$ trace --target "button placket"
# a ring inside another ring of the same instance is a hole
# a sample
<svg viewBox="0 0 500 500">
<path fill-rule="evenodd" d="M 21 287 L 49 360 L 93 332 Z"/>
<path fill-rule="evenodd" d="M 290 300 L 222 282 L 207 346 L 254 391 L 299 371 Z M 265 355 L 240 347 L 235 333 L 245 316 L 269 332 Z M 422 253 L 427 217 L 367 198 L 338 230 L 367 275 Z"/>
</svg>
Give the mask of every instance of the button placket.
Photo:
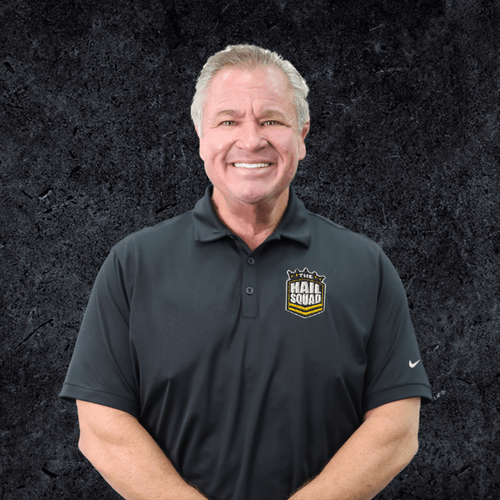
<svg viewBox="0 0 500 500">
<path fill-rule="evenodd" d="M 250 318 L 257 317 L 258 311 L 257 275 L 257 267 L 255 257 L 247 257 L 243 267 L 243 277 L 242 284 L 243 288 L 242 299 L 243 317 Z"/>
</svg>

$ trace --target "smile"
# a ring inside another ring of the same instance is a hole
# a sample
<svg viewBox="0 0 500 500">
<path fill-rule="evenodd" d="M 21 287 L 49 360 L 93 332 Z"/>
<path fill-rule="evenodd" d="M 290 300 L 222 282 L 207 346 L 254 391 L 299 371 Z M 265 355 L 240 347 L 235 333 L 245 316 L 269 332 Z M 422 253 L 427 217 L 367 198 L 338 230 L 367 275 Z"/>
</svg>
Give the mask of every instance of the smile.
<svg viewBox="0 0 500 500">
<path fill-rule="evenodd" d="M 245 168 L 249 169 L 260 168 L 264 168 L 268 167 L 272 165 L 272 163 L 232 163 L 232 165 L 238 168 Z"/>
</svg>

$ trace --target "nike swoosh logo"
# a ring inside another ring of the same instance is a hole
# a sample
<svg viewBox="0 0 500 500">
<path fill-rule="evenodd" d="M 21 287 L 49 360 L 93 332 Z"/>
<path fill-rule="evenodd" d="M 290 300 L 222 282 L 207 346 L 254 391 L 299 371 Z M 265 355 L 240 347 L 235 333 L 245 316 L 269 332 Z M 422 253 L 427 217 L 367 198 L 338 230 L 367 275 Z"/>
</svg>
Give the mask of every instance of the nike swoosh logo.
<svg viewBox="0 0 500 500">
<path fill-rule="evenodd" d="M 421 360 L 416 361 L 418 362 L 412 363 L 410 359 L 409 364 L 410 368 L 414 368 L 420 361 Z"/>
</svg>

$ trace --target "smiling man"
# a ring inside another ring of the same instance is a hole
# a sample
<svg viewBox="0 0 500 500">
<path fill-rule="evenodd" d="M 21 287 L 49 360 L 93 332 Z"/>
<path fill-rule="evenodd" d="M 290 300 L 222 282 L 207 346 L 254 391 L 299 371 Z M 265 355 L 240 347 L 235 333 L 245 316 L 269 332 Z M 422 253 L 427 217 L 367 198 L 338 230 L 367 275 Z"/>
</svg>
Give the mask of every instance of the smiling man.
<svg viewBox="0 0 500 500">
<path fill-rule="evenodd" d="M 80 449 L 111 486 L 126 499 L 143 500 L 287 500 L 373 499 L 410 461 L 417 451 L 420 403 L 431 401 L 431 393 L 412 327 L 404 290 L 393 266 L 377 244 L 305 209 L 290 184 L 306 151 L 304 142 L 309 130 L 308 87 L 294 67 L 274 53 L 251 45 L 231 46 L 209 58 L 200 75 L 191 111 L 199 140 L 199 150 L 211 185 L 192 211 L 129 236 L 112 249 L 96 280 L 60 397 L 77 402 L 80 427 Z"/>
<path fill-rule="evenodd" d="M 271 66 L 248 69 L 236 66 L 222 69 L 213 78 L 203 111 L 203 123 L 196 127 L 200 140 L 200 156 L 204 161 L 207 175 L 214 186 L 212 199 L 222 221 L 245 241 L 251 250 L 257 247 L 274 231 L 288 203 L 289 186 L 296 172 L 298 163 L 305 155 L 305 139 L 310 123 L 302 124 L 300 130 L 294 103 L 294 94 L 283 71 Z"/>
</svg>

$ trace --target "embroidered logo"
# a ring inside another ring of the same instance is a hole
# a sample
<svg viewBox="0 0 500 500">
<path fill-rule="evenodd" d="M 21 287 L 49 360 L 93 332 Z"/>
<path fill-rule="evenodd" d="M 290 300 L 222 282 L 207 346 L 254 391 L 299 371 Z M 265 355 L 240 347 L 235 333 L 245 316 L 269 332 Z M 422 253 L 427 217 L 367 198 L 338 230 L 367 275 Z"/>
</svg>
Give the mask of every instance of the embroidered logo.
<svg viewBox="0 0 500 500">
<path fill-rule="evenodd" d="M 302 270 L 288 271 L 288 279 L 286 283 L 286 310 L 291 313 L 304 318 L 308 318 L 323 312 L 325 308 L 326 286 L 324 282 L 325 276 L 318 275 L 315 271 L 311 272 L 306 267 Z"/>
</svg>

